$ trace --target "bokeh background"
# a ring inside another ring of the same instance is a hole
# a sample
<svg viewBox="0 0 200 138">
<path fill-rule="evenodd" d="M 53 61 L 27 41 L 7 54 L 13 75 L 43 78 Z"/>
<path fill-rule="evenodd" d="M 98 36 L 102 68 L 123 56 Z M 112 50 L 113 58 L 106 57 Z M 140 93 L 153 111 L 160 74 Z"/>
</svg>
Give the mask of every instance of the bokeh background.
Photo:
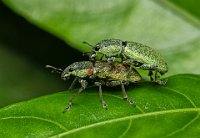
<svg viewBox="0 0 200 138">
<path fill-rule="evenodd" d="M 200 2 L 197 0 L 136 0 L 88 0 L 84 1 L 78 0 L 61 0 L 57 1 L 53 0 L 31 0 L 27 1 L 21 0 L 4 0 L 0 2 L 0 107 L 17 102 L 31 99 L 39 96 L 66 90 L 69 84 L 61 80 L 59 75 L 50 73 L 44 66 L 47 64 L 63 68 L 76 61 L 87 59 L 81 55 L 83 51 L 90 51 L 89 47 L 82 44 L 82 41 L 87 41 L 94 44 L 103 39 L 108 38 L 118 38 L 124 40 L 134 41 L 142 43 L 158 49 L 165 58 L 169 66 L 169 71 L 165 76 L 171 76 L 177 74 L 185 73 L 200 74 L 199 66 L 200 52 L 200 12 L 199 8 Z"/>
<path fill-rule="evenodd" d="M 82 57 L 82 53 L 70 47 L 66 43 L 54 36 L 30 23 L 12 11 L 0 1 L 0 107 L 3 107 L 9 104 L 15 103 L 21 101 L 28 100 L 39 96 L 62 91 L 68 89 L 68 84 L 60 79 L 60 76 L 57 74 L 51 74 L 50 71 L 45 68 L 45 65 L 48 64 L 63 68 L 71 63 L 76 61 Z"/>
</svg>

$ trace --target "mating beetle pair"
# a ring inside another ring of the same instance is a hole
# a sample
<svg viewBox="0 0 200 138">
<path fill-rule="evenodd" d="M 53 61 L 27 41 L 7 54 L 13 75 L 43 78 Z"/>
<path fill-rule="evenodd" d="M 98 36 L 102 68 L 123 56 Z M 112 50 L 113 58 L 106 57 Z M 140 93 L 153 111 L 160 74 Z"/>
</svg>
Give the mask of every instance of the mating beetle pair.
<svg viewBox="0 0 200 138">
<path fill-rule="evenodd" d="M 71 76 L 76 76 L 70 87 L 71 90 L 77 80 L 81 84 L 81 88 L 78 90 L 77 94 L 72 97 L 69 101 L 68 106 L 66 107 L 64 112 L 69 110 L 71 108 L 74 97 L 77 95 L 87 87 L 88 81 L 92 81 L 95 85 L 99 87 L 99 91 L 100 99 L 103 108 L 107 109 L 107 105 L 103 98 L 102 91 L 102 84 L 111 87 L 121 85 L 122 92 L 123 94 L 123 98 L 127 100 L 130 104 L 135 105 L 135 102 L 129 98 L 125 90 L 124 85 L 128 85 L 130 82 L 133 83 L 140 81 L 142 78 L 138 72 L 136 71 L 134 67 L 139 68 L 145 70 L 149 70 L 149 74 L 151 81 L 155 82 L 161 85 L 167 84 L 165 80 L 160 80 L 158 73 L 162 75 L 166 73 L 168 69 L 167 65 L 163 57 L 157 51 L 152 48 L 139 43 L 127 41 L 122 41 L 118 39 L 105 39 L 93 46 L 87 42 L 83 42 L 93 47 L 91 52 L 88 52 L 90 61 L 86 61 L 76 62 L 68 66 L 64 71 L 61 69 L 59 69 L 48 65 L 45 67 L 53 69 L 52 71 L 57 72 L 61 74 L 61 78 L 65 80 Z M 121 58 L 121 61 L 119 62 L 116 61 L 116 58 Z M 153 71 L 155 71 L 155 75 L 153 79 Z M 100 59 L 96 58 L 100 55 L 101 57 Z M 106 61 L 101 60 L 106 57 Z"/>
<path fill-rule="evenodd" d="M 159 52 L 152 48 L 148 46 L 135 42 L 127 41 L 123 41 L 119 39 L 106 39 L 101 41 L 94 46 L 93 46 L 87 42 L 83 42 L 86 44 L 93 47 L 90 57 L 91 60 L 96 60 L 96 57 L 100 54 L 107 59 L 108 62 L 114 62 L 116 57 L 117 58 L 121 58 L 124 63 L 129 64 L 130 68 L 134 67 L 139 68 L 143 70 L 149 70 L 149 74 L 151 81 L 153 81 L 161 85 L 165 85 L 166 81 L 160 81 L 158 73 L 162 75 L 166 73 L 168 70 L 167 64 L 164 59 L 160 54 Z M 152 74 L 153 76 L 153 71 L 155 71 L 155 77 L 153 80 Z"/>
<path fill-rule="evenodd" d="M 75 76 L 75 78 L 71 85 L 69 89 L 72 89 L 76 81 L 77 81 L 81 84 L 81 88 L 78 90 L 77 94 L 73 96 L 69 101 L 68 105 L 65 109 L 65 111 L 67 111 L 71 108 L 73 100 L 75 97 L 77 95 L 81 92 L 87 87 L 88 83 L 88 81 L 92 81 L 95 85 L 99 87 L 99 89 L 100 101 L 103 107 L 103 108 L 107 109 L 108 107 L 106 103 L 103 98 L 102 89 L 102 85 L 105 85 L 111 87 L 121 85 L 121 87 L 123 95 L 123 99 L 127 100 L 130 104 L 135 105 L 135 102 L 131 99 L 128 96 L 125 90 L 124 85 L 128 85 L 130 83 L 134 83 L 140 81 L 142 78 L 138 72 L 134 69 L 130 70 L 129 66 L 125 65 L 124 63 L 114 62 L 113 63 L 97 61 L 93 63 L 94 62 L 88 61 L 83 61 L 79 62 L 76 62 L 68 66 L 64 71 L 61 69 L 56 68 L 49 65 L 46 65 L 47 68 L 51 68 L 53 72 L 57 72 L 61 74 L 61 78 L 65 80 L 69 78 L 71 76 Z"/>
</svg>

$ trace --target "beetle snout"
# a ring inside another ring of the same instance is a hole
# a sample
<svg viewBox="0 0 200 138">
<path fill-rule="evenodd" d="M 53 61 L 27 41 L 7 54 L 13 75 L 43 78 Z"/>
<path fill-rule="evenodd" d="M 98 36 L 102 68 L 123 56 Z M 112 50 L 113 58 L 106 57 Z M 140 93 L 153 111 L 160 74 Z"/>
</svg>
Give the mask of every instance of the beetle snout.
<svg viewBox="0 0 200 138">
<path fill-rule="evenodd" d="M 64 73 L 61 75 L 61 79 L 66 80 L 68 80 L 70 78 L 70 74 L 65 72 L 66 73 Z"/>
<path fill-rule="evenodd" d="M 91 54 L 91 58 L 94 58 L 96 55 L 97 54 Z"/>
<path fill-rule="evenodd" d="M 94 49 L 91 53 L 90 57 L 93 61 L 95 59 L 96 55 L 96 51 Z"/>
</svg>

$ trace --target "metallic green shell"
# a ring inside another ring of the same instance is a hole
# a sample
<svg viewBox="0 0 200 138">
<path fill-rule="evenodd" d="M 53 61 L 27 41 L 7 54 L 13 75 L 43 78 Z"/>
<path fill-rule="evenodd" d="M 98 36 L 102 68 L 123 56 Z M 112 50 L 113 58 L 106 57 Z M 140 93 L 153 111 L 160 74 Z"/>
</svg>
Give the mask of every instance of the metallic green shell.
<svg viewBox="0 0 200 138">
<path fill-rule="evenodd" d="M 162 73 L 164 73 L 168 71 L 167 65 L 164 59 L 160 54 L 159 52 L 152 48 L 148 46 L 135 42 L 126 41 L 126 46 L 123 53 L 127 59 L 131 59 L 138 62 L 142 63 L 147 66 L 155 66 L 158 71 Z"/>
<path fill-rule="evenodd" d="M 127 41 L 123 41 L 119 39 L 105 39 L 96 44 L 93 49 L 97 54 L 97 56 L 100 54 L 102 54 L 106 56 L 107 57 L 125 57 L 124 61 L 130 65 L 134 65 L 133 62 L 138 62 L 143 64 L 144 65 L 138 68 L 140 68 L 146 70 L 155 70 L 161 73 L 162 74 L 166 73 L 168 70 L 167 64 L 164 59 L 160 54 L 159 52 L 152 48 L 148 46 L 135 42 Z"/>
<path fill-rule="evenodd" d="M 133 83 L 141 80 L 142 78 L 138 72 L 134 69 L 131 69 L 130 71 L 130 67 L 122 63 L 118 62 L 109 63 L 107 62 L 98 62 L 98 60 L 95 64 L 94 73 L 96 76 L 103 79 L 112 80 L 126 81 L 133 82 Z"/>
</svg>

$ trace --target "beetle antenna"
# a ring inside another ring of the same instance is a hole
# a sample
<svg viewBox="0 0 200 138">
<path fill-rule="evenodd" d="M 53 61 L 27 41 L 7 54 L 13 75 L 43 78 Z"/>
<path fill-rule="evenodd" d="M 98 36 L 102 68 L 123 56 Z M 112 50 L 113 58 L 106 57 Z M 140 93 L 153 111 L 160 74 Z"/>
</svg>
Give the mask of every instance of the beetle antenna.
<svg viewBox="0 0 200 138">
<path fill-rule="evenodd" d="M 93 45 L 86 41 L 83 41 L 83 44 L 85 44 L 91 47 L 93 47 Z"/>
<path fill-rule="evenodd" d="M 85 56 L 90 56 L 91 54 L 91 52 L 83 52 L 82 55 Z"/>
<path fill-rule="evenodd" d="M 47 65 L 44 67 L 49 68 L 53 70 L 50 72 L 55 73 L 53 72 L 60 74 L 64 71 L 60 68 L 57 68 L 50 65 Z"/>
</svg>

